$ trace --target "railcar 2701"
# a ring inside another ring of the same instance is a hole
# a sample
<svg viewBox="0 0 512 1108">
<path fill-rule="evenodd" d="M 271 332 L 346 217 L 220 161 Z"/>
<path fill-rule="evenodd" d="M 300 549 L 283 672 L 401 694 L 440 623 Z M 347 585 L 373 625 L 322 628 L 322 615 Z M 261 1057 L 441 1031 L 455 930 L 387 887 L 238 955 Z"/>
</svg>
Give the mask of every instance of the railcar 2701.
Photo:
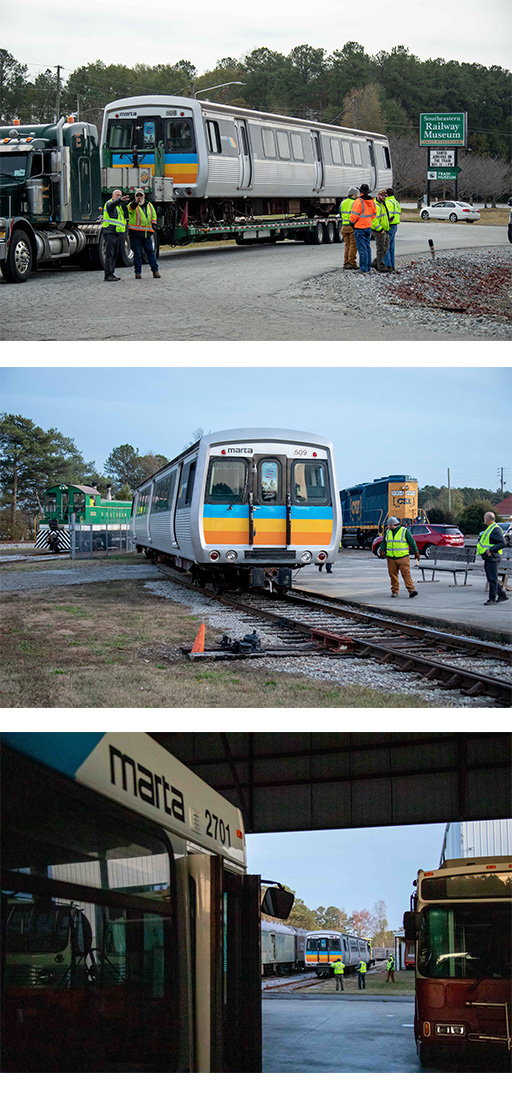
<svg viewBox="0 0 512 1108">
<path fill-rule="evenodd" d="M 382 531 L 389 515 L 395 515 L 404 526 L 410 525 L 418 517 L 418 483 L 416 479 L 406 475 L 391 475 L 341 490 L 340 495 L 343 518 L 343 530 L 342 545 L 346 546 L 355 542 L 357 546 L 370 548 L 374 537 Z"/>
<path fill-rule="evenodd" d="M 131 501 L 114 500 L 108 492 L 107 498 L 102 498 L 96 485 L 64 484 L 48 487 L 44 496 L 44 514 L 38 525 L 35 547 L 43 551 L 64 552 L 70 550 L 70 521 L 74 514 L 76 522 L 88 525 L 92 528 L 93 536 L 100 540 L 100 533 L 105 532 L 108 526 L 127 531 L 130 525 Z"/>
<path fill-rule="evenodd" d="M 340 200 L 348 195 L 349 189 L 367 181 L 372 190 L 393 185 L 389 143 L 385 135 L 243 108 L 168 95 L 148 95 L 113 101 L 105 106 L 101 141 L 104 187 L 108 190 L 119 185 L 124 189 L 141 185 L 149 195 L 157 211 L 159 240 L 173 244 L 183 239 L 194 225 L 208 227 L 214 238 L 216 223 L 273 216 L 296 216 L 337 215 Z M 294 237 L 308 237 L 304 231 Z"/>
<path fill-rule="evenodd" d="M 328 931 L 319 930 L 306 933 L 306 946 L 305 959 L 306 969 L 314 969 L 318 977 L 330 977 L 333 972 L 333 963 L 341 958 L 346 966 L 346 973 L 354 972 L 361 958 L 365 960 L 368 966 L 373 964 L 371 945 L 370 941 L 356 936 L 335 931 Z"/>
<path fill-rule="evenodd" d="M 183 571 L 191 571 L 196 581 L 207 583 L 263 587 L 284 591 L 291 586 L 293 571 L 309 564 L 321 565 L 333 560 L 340 544 L 341 512 L 337 490 L 332 445 L 327 439 L 302 432 L 258 428 L 229 430 L 206 435 L 140 485 L 133 496 L 132 523 L 136 549 L 155 561 L 164 561 Z"/>
</svg>

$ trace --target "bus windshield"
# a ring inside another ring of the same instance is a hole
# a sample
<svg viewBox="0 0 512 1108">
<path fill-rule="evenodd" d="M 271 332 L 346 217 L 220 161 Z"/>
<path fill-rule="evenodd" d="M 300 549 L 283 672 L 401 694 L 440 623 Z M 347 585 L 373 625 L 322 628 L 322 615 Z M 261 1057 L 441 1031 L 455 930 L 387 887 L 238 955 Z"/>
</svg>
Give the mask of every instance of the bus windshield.
<svg viewBox="0 0 512 1108">
<path fill-rule="evenodd" d="M 422 913 L 423 921 L 418 950 L 418 971 L 424 977 L 465 979 L 496 978 L 508 978 L 512 969 L 511 956 L 511 905 L 503 903 L 487 904 L 467 903 L 448 906 L 437 906 L 424 909 Z"/>
</svg>

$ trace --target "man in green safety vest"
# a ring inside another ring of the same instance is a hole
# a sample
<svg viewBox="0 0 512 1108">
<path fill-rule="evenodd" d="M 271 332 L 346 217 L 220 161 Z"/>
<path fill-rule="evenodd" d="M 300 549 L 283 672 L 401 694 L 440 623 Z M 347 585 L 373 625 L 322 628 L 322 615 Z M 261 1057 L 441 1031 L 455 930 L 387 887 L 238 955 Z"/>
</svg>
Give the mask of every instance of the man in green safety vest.
<svg viewBox="0 0 512 1108">
<path fill-rule="evenodd" d="M 489 598 L 485 603 L 489 605 L 505 601 L 509 599 L 504 589 L 498 579 L 498 570 L 500 557 L 503 552 L 504 538 L 501 528 L 496 524 L 494 512 L 487 512 L 484 516 L 485 529 L 479 536 L 476 553 L 482 556 L 487 580 L 489 585 Z"/>
<path fill-rule="evenodd" d="M 390 979 L 394 984 L 395 980 L 394 975 L 395 968 L 395 964 L 394 957 L 391 953 L 388 958 L 387 965 L 387 973 L 386 981 L 387 983 Z"/>
<path fill-rule="evenodd" d="M 371 224 L 372 232 L 372 237 L 376 243 L 376 257 L 372 263 L 372 268 L 382 273 L 387 273 L 388 269 L 384 263 L 384 258 L 389 248 L 389 228 L 390 224 L 389 215 L 386 202 L 387 198 L 386 190 L 382 189 L 376 194 L 376 201 L 377 213 Z"/>
<path fill-rule="evenodd" d="M 342 959 L 337 959 L 333 964 L 333 970 L 336 982 L 336 991 L 344 991 L 344 973 L 345 965 L 342 961 Z"/>
<path fill-rule="evenodd" d="M 390 224 L 389 229 L 390 242 L 388 250 L 384 258 L 384 264 L 390 271 L 395 271 L 395 236 L 400 222 L 401 210 L 401 206 L 394 194 L 393 188 L 387 188 L 386 206 L 389 214 L 389 220 Z"/>
<path fill-rule="evenodd" d="M 358 989 L 365 989 L 366 985 L 366 979 L 367 965 L 365 960 L 361 959 L 357 967 L 358 977 Z"/>
<path fill-rule="evenodd" d="M 356 262 L 357 248 L 354 230 L 353 226 L 350 222 L 350 215 L 354 201 L 359 195 L 359 190 L 355 188 L 349 190 L 348 195 L 341 203 L 339 208 L 341 219 L 341 230 L 345 248 L 344 257 L 344 264 L 343 268 L 349 270 L 358 270 Z"/>
<path fill-rule="evenodd" d="M 387 527 L 379 551 L 379 557 L 387 557 L 388 571 L 391 583 L 391 597 L 398 597 L 399 591 L 399 572 L 401 574 L 410 598 L 416 597 L 418 594 L 414 587 L 410 569 L 410 553 L 414 555 L 417 566 L 419 562 L 419 553 L 414 538 L 408 529 L 400 524 L 398 518 L 390 515 L 387 522 Z"/>
<path fill-rule="evenodd" d="M 136 189 L 134 198 L 128 205 L 127 209 L 130 243 L 133 251 L 134 273 L 136 279 L 142 279 L 142 254 L 144 250 L 154 278 L 160 278 L 158 263 L 154 251 L 152 234 L 156 227 L 157 218 L 155 208 L 146 196 L 142 189 Z"/>
<path fill-rule="evenodd" d="M 106 203 L 103 209 L 102 235 L 105 249 L 104 258 L 104 280 L 111 282 L 121 280 L 115 274 L 115 267 L 121 242 L 126 232 L 126 217 L 123 204 L 129 200 L 129 196 L 123 196 L 120 189 L 113 189 L 111 200 Z"/>
</svg>

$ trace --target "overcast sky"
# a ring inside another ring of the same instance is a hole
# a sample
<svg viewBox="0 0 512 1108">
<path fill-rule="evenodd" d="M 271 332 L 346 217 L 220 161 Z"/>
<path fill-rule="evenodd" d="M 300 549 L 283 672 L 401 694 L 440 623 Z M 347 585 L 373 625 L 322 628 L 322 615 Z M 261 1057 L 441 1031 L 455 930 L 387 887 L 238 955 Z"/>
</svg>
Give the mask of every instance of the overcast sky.
<svg viewBox="0 0 512 1108">
<path fill-rule="evenodd" d="M 409 909 L 413 883 L 419 869 L 438 868 L 446 824 L 420 826 L 368 828 L 310 832 L 259 834 L 247 836 L 248 870 L 270 880 L 277 880 L 294 890 L 295 894 L 311 909 L 333 906 L 344 909 L 350 916 L 354 910 L 368 909 L 372 913 L 377 900 L 385 901 L 389 928 L 397 931 L 402 925 L 403 913 Z"/>
<path fill-rule="evenodd" d="M 79 7 L 64 0 L 52 0 L 42 5 L 39 0 L 22 0 L 4 6 L 2 21 L 2 45 L 19 61 L 29 65 L 32 75 L 60 64 L 65 79 L 77 67 L 101 60 L 108 64 L 173 64 L 182 59 L 192 61 L 199 73 L 215 67 L 218 60 L 229 55 L 237 59 L 261 45 L 286 55 L 293 47 L 304 44 L 325 48 L 328 55 L 349 41 L 359 42 L 372 55 L 400 44 L 406 46 L 421 59 L 440 58 L 510 67 L 509 0 L 488 0 L 484 7 L 479 0 L 451 0 L 450 5 L 437 1 L 427 4 L 414 0 L 408 6 L 384 10 L 379 0 L 368 0 L 363 6 L 331 0 L 323 0 L 320 19 L 311 4 L 263 0 L 246 8 L 236 0 L 225 0 L 215 7 L 203 0 L 180 7 L 163 0 L 152 0 L 146 7 L 129 0 L 113 0 L 108 4 L 93 0 Z"/>
<path fill-rule="evenodd" d="M 112 448 L 128 442 L 142 454 L 152 451 L 170 458 L 184 450 L 199 427 L 205 432 L 248 427 L 275 427 L 315 433 L 334 441 L 339 488 L 391 474 L 407 474 L 423 484 L 446 485 L 448 466 L 452 486 L 498 487 L 498 468 L 505 467 L 505 481 L 512 482 L 510 450 L 511 371 L 504 368 L 385 368 L 338 367 L 284 368 L 265 365 L 255 368 L 152 368 L 150 364 L 143 367 L 25 368 L 17 366 L 2 370 L 1 409 L 27 417 L 46 430 L 53 427 L 74 440 L 86 460 L 95 462 L 100 472 Z"/>
</svg>

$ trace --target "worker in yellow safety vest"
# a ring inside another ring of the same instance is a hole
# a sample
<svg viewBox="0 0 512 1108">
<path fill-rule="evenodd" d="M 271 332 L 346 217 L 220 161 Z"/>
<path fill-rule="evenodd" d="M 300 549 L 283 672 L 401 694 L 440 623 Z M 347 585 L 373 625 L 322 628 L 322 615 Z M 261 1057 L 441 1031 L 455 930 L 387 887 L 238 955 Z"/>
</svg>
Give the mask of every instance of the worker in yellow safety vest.
<svg viewBox="0 0 512 1108">
<path fill-rule="evenodd" d="M 126 216 L 123 204 L 129 200 L 129 196 L 123 196 L 120 189 L 113 189 L 111 200 L 106 202 L 103 209 L 102 237 L 104 245 L 104 280 L 111 282 L 121 280 L 115 274 L 115 267 L 122 239 L 126 232 Z"/>
<path fill-rule="evenodd" d="M 489 605 L 509 600 L 505 590 L 498 579 L 499 560 L 503 552 L 504 538 L 501 528 L 496 524 L 494 512 L 487 512 L 484 517 L 485 529 L 479 536 L 477 544 L 477 554 L 482 556 L 487 580 L 489 585 L 489 598 L 485 603 Z"/>
<path fill-rule="evenodd" d="M 340 957 L 333 964 L 333 970 L 336 982 L 336 991 L 344 991 L 344 975 L 345 965 Z"/>
<path fill-rule="evenodd" d="M 387 558 L 388 571 L 391 584 L 391 597 L 397 597 L 399 593 L 399 572 L 401 574 L 410 598 L 416 597 L 418 594 L 414 587 L 410 569 L 410 554 L 414 555 L 417 566 L 419 562 L 419 553 L 414 538 L 408 529 L 401 525 L 397 517 L 389 516 L 387 523 L 387 528 L 385 532 L 378 552 L 380 557 Z"/>
<path fill-rule="evenodd" d="M 367 963 L 362 958 L 357 966 L 358 978 L 358 989 L 365 989 L 366 985 L 366 981 Z"/>
<path fill-rule="evenodd" d="M 354 228 L 350 222 L 350 215 L 354 201 L 359 195 L 359 190 L 354 188 L 349 190 L 348 195 L 341 203 L 339 208 L 341 219 L 341 227 L 342 235 L 345 247 L 343 268 L 349 270 L 358 270 L 356 262 L 357 250 Z"/>
<path fill-rule="evenodd" d="M 386 205 L 388 210 L 390 223 L 389 231 L 390 241 L 389 247 L 384 259 L 384 263 L 388 268 L 388 270 L 395 271 L 395 237 L 400 222 L 401 210 L 400 204 L 394 194 L 393 188 L 388 188 L 387 191 Z"/>
<path fill-rule="evenodd" d="M 133 201 L 128 204 L 127 211 L 130 242 L 133 252 L 134 275 L 137 280 L 142 278 L 142 251 L 145 253 L 154 278 L 161 278 L 153 245 L 153 233 L 156 229 L 157 218 L 155 209 L 151 202 L 147 200 L 143 189 L 136 189 Z"/>
<path fill-rule="evenodd" d="M 383 274 L 388 272 L 386 265 L 384 263 L 384 258 L 389 248 L 389 225 L 390 227 L 389 215 L 386 203 L 387 196 L 386 191 L 382 189 L 377 193 L 376 200 L 377 213 L 371 224 L 372 232 L 372 237 L 376 243 L 376 257 L 372 263 L 372 267 Z"/>
<path fill-rule="evenodd" d="M 395 981 L 394 974 L 395 968 L 395 964 L 394 957 L 391 953 L 388 958 L 386 969 L 387 969 L 386 983 L 390 980 L 394 983 Z"/>
</svg>

